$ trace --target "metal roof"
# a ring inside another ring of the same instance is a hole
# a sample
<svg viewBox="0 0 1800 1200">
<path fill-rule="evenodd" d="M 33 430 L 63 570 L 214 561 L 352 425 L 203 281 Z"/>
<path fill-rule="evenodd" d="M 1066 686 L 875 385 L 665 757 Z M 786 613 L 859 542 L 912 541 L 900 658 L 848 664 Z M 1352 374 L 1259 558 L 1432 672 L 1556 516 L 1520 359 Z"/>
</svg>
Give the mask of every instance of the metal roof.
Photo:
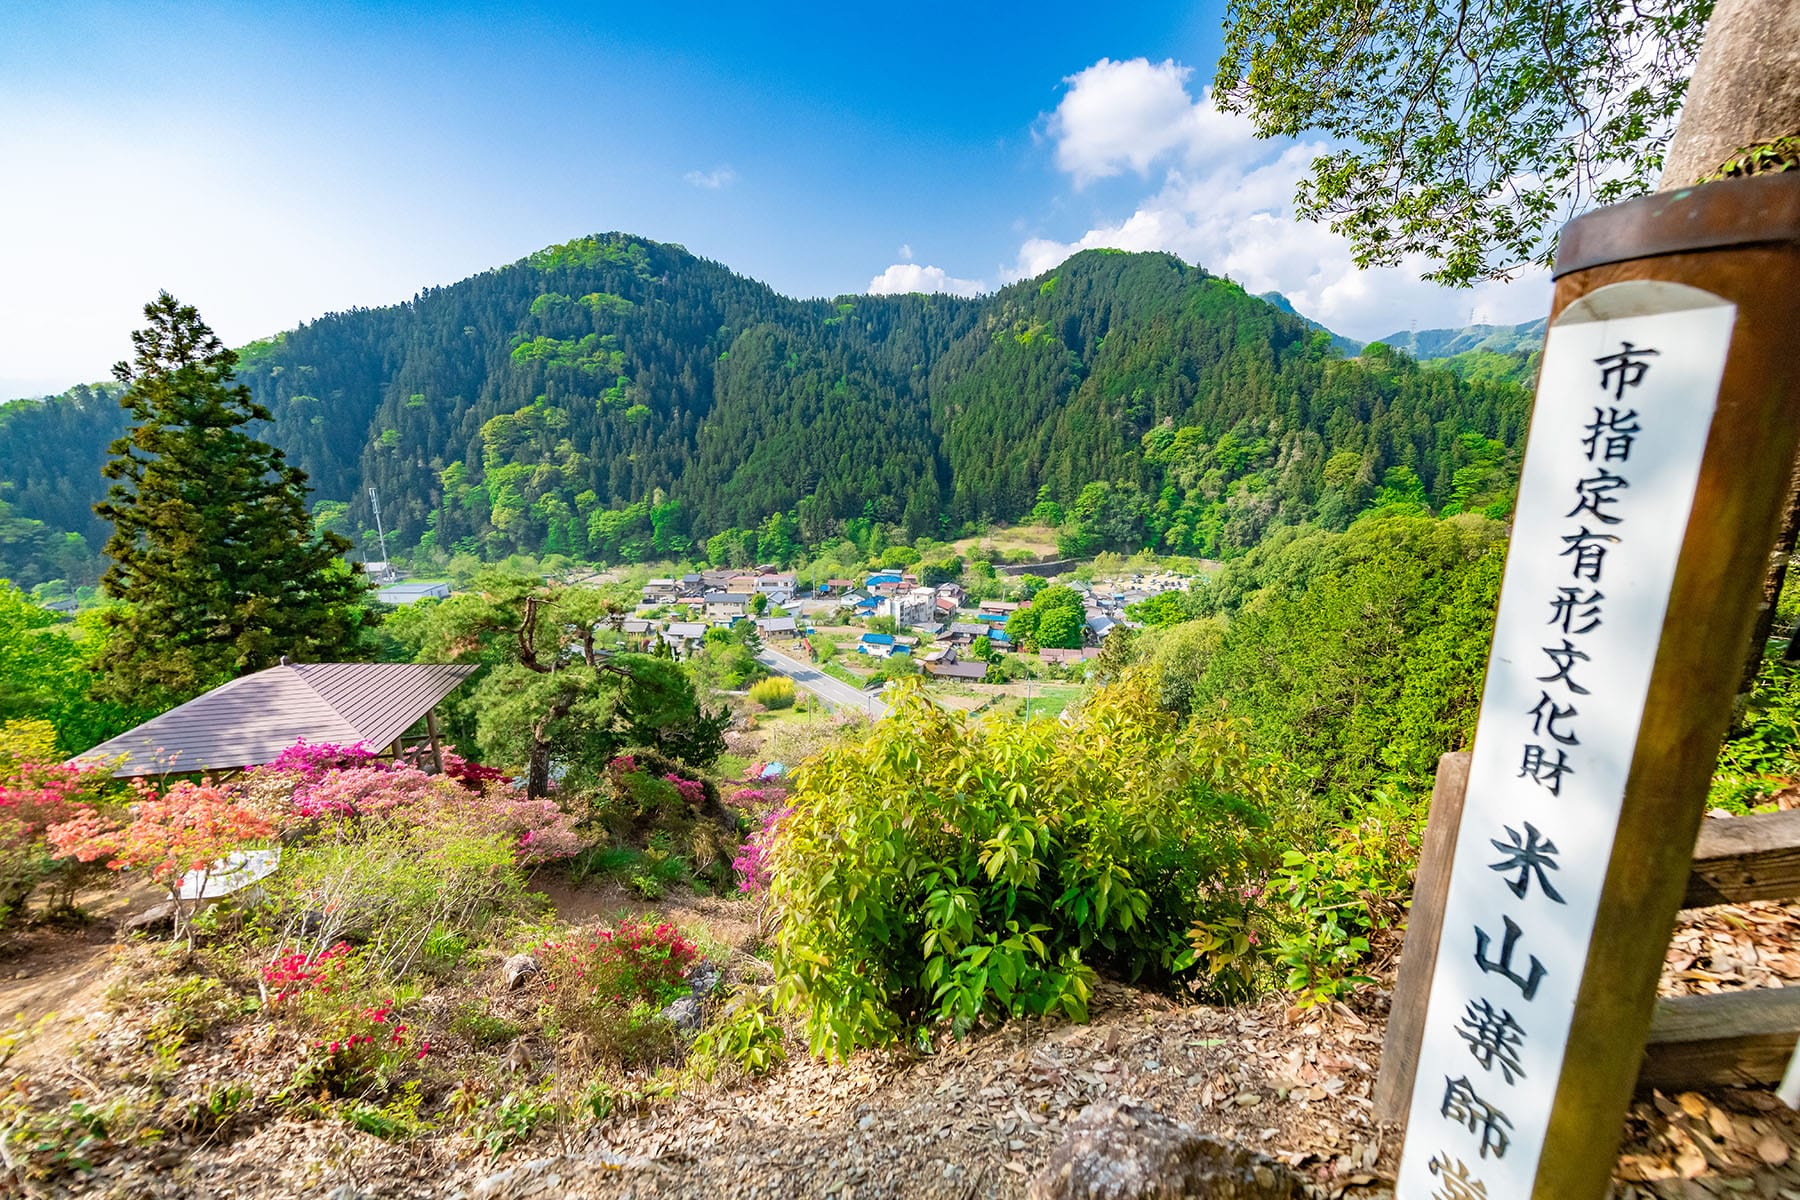
<svg viewBox="0 0 1800 1200">
<path fill-rule="evenodd" d="M 374 750 L 387 747 L 477 669 L 474 665 L 367 663 L 283 664 L 230 681 L 70 760 L 86 762 L 124 757 L 113 773 L 117 777 L 243 768 L 267 763 L 302 738 L 311 743 L 366 744 Z"/>
<path fill-rule="evenodd" d="M 924 666 L 925 671 L 933 676 L 969 679 L 973 680 L 984 678 L 988 667 L 986 663 L 958 661 L 954 662 L 927 662 Z"/>
</svg>

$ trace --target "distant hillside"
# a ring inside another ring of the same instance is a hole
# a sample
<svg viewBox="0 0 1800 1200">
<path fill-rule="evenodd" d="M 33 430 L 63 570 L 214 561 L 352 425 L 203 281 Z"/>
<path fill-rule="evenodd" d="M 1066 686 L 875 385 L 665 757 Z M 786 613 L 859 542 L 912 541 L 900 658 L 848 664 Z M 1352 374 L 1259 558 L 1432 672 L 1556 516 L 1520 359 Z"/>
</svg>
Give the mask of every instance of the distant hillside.
<svg viewBox="0 0 1800 1200">
<path fill-rule="evenodd" d="M 1514 326 L 1472 325 L 1457 329 L 1437 329 L 1397 333 L 1376 340 L 1403 351 L 1420 361 L 1447 358 L 1473 350 L 1500 354 L 1529 353 L 1539 348 L 1545 337 L 1547 318 L 1538 319 Z"/>
<path fill-rule="evenodd" d="M 1438 329 L 1394 334 L 1378 340 L 1423 361 L 1434 361 L 1470 381 L 1511 383 L 1527 387 L 1534 385 L 1548 318 L 1541 318 L 1514 326 L 1473 325 L 1457 329 Z"/>
<path fill-rule="evenodd" d="M 1157 547 L 1212 556 L 1240 552 L 1277 527 L 1313 520 L 1340 527 L 1369 504 L 1451 507 L 1503 503 L 1507 459 L 1522 430 L 1527 399 L 1516 386 L 1460 379 L 1384 352 L 1344 359 L 1325 330 L 1169 254 L 1084 251 L 1052 272 L 979 299 L 914 295 L 796 301 L 677 247 L 612 233 L 569 242 L 391 307 L 333 314 L 242 350 L 239 374 L 274 417 L 268 436 L 311 476 L 319 519 L 359 538 L 372 531 L 366 488 L 379 486 L 391 544 L 447 553 L 564 552 L 606 562 L 685 554 L 706 537 L 782 515 L 796 540 L 815 544 L 855 521 L 894 522 L 910 535 L 955 533 L 984 522 L 1067 513 L 1079 549 Z M 0 405 L 0 573 L 26 581 L 60 573 L 80 534 L 91 552 L 105 535 L 87 509 L 103 490 L 98 468 L 124 420 L 104 389 L 78 389 L 57 398 Z"/>
<path fill-rule="evenodd" d="M 1356 355 L 1362 348 L 1363 344 L 1332 331 L 1322 324 L 1307 317 L 1298 311 L 1284 294 L 1278 291 L 1260 293 L 1258 297 L 1283 312 L 1297 317 L 1303 321 L 1311 328 L 1327 333 L 1330 337 L 1333 348 L 1348 356 Z"/>
</svg>

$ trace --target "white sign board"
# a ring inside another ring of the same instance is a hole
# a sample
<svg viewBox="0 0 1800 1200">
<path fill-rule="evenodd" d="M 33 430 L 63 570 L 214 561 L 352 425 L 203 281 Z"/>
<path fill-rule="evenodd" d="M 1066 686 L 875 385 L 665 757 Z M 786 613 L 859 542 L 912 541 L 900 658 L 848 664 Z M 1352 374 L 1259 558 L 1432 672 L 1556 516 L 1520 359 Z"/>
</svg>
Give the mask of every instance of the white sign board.
<svg viewBox="0 0 1800 1200">
<path fill-rule="evenodd" d="M 1410 1109 L 1397 1200 L 1525 1200 L 1533 1191 L 1638 734 L 1736 313 L 1726 301 L 1684 285 L 1643 281 L 1609 285 L 1570 305 L 1548 332 Z"/>
</svg>

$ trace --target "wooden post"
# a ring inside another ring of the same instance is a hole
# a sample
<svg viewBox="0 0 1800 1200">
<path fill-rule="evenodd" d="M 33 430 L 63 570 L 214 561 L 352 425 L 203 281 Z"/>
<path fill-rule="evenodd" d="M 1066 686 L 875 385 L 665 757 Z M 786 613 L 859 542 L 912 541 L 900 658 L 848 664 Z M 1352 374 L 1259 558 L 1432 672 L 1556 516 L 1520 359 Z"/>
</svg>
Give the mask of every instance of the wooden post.
<svg viewBox="0 0 1800 1200">
<path fill-rule="evenodd" d="M 444 768 L 439 730 L 435 720 L 435 708 L 427 711 L 425 718 L 428 738 L 434 766 L 434 773 L 442 775 Z"/>
<path fill-rule="evenodd" d="M 1705 793 L 1727 721 L 1800 430 L 1800 176 L 1771 176 L 1716 183 L 1617 205 L 1572 222 L 1560 240 L 1556 291 L 1483 702 L 1396 1194 L 1399 1200 L 1479 1192 L 1496 1200 L 1601 1200 L 1607 1193 L 1626 1111 L 1638 1076 L 1671 927 L 1685 896 Z M 1637 449 L 1620 458 L 1600 442 L 1629 427 Z M 1579 612 L 1557 625 L 1558 589 L 1574 590 Z"/>
<path fill-rule="evenodd" d="M 1470 756 L 1466 751 L 1446 753 L 1439 760 L 1406 929 L 1405 941 L 1390 1009 L 1378 1075 L 1372 1098 L 1377 1121 L 1403 1121 L 1413 1086 L 1428 994 L 1435 969 L 1450 878 L 1450 867 L 1468 781 Z"/>
</svg>

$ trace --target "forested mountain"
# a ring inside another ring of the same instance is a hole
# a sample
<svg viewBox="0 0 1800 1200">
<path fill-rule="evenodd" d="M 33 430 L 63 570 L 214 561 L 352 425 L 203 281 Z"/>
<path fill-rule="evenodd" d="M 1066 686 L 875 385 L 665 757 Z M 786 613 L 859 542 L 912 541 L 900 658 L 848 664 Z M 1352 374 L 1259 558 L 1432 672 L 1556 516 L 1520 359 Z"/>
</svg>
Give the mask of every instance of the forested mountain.
<svg viewBox="0 0 1800 1200">
<path fill-rule="evenodd" d="M 1347 355 L 1357 355 L 1364 344 L 1331 331 L 1323 324 L 1306 317 L 1298 311 L 1284 294 L 1278 291 L 1259 293 L 1259 298 L 1267 302 L 1283 312 L 1299 317 L 1311 328 L 1324 331 L 1330 336 L 1332 346 Z"/>
<path fill-rule="evenodd" d="M 334 314 L 243 350 L 238 373 L 274 417 L 266 435 L 311 477 L 318 518 L 358 537 L 372 528 L 366 489 L 379 487 L 391 543 L 432 553 L 564 552 L 607 561 L 683 554 L 704 537 L 786 513 L 801 541 L 817 543 L 854 518 L 896 523 L 914 536 L 1029 515 L 1068 521 L 1075 549 L 1151 547 L 1224 556 L 1254 545 L 1269 526 L 1312 521 L 1339 528 L 1366 508 L 1504 510 L 1528 399 L 1518 386 L 1460 379 L 1377 345 L 1346 359 L 1326 330 L 1169 254 L 1084 251 L 1050 273 L 976 300 L 919 295 L 795 301 L 676 247 L 613 234 L 576 240 L 391 307 Z M 100 544 L 88 505 L 98 498 L 105 445 L 125 424 L 108 388 L 77 388 L 61 397 L 0 407 L 0 575 L 26 580 L 68 574 L 69 532 Z"/>
</svg>

